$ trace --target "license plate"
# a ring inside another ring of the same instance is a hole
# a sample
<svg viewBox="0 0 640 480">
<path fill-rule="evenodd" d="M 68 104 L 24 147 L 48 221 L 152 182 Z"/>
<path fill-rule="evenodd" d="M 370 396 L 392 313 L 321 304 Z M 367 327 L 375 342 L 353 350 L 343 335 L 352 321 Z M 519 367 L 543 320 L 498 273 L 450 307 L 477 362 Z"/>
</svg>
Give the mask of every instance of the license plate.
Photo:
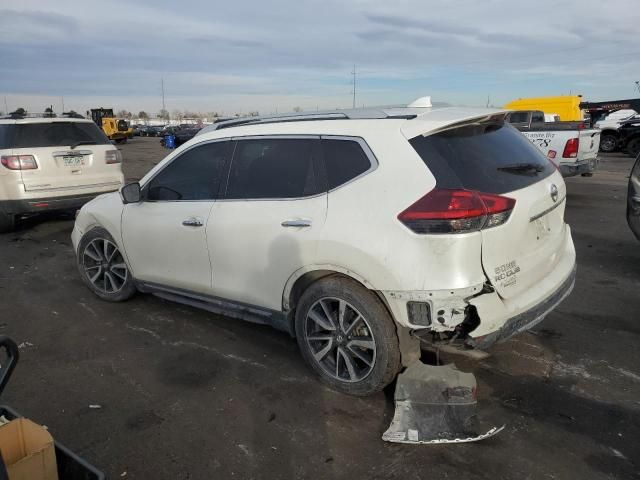
<svg viewBox="0 0 640 480">
<path fill-rule="evenodd" d="M 63 156 L 63 163 L 65 167 L 72 167 L 83 166 L 84 164 L 84 157 L 82 156 Z"/>
</svg>

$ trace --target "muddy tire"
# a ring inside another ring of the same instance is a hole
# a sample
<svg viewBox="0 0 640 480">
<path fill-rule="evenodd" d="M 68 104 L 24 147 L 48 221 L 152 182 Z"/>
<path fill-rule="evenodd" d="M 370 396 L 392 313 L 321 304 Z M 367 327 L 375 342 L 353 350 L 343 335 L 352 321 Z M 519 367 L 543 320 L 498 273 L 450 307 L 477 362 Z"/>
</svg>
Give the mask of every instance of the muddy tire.
<svg viewBox="0 0 640 480">
<path fill-rule="evenodd" d="M 0 212 L 0 233 L 6 233 L 11 232 L 15 229 L 16 223 L 16 216 L 8 213 Z"/>
<path fill-rule="evenodd" d="M 102 299 L 113 302 L 122 302 L 132 297 L 136 292 L 134 281 L 124 258 L 112 236 L 104 228 L 96 227 L 85 234 L 80 241 L 78 248 L 77 261 L 79 272 L 83 281 L 93 293 Z"/>
<path fill-rule="evenodd" d="M 304 292 L 296 307 L 295 326 L 298 345 L 305 360 L 327 385 L 341 392 L 357 396 L 366 396 L 378 392 L 393 381 L 401 367 L 399 344 L 395 324 L 386 308 L 375 294 L 354 281 L 335 275 L 315 282 Z"/>
</svg>

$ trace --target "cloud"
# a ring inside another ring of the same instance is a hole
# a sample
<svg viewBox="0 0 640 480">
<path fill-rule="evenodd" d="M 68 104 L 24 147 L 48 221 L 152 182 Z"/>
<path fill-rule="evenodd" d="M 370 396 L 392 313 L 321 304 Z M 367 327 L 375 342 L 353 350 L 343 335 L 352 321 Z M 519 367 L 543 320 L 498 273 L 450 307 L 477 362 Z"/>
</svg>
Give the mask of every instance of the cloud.
<svg viewBox="0 0 640 480">
<path fill-rule="evenodd" d="M 305 1 L 289 0 L 226 2 L 215 5 L 207 0 L 148 0 L 108 2 L 69 0 L 53 3 L 46 0 L 25 0 L 0 12 L 0 58 L 2 62 L 2 92 L 12 100 L 35 102 L 63 95 L 80 110 L 92 105 L 83 103 L 96 99 L 133 110 L 158 110 L 161 78 L 165 80 L 166 96 L 173 108 L 216 109 L 215 104 L 244 111 L 285 109 L 285 105 L 327 108 L 351 105 L 350 71 L 356 63 L 359 105 L 402 103 L 425 94 L 449 103 L 484 104 L 488 93 L 502 103 L 516 96 L 530 96 L 574 90 L 582 85 L 584 95 L 614 98 L 632 95 L 640 60 L 632 54 L 640 12 L 634 0 L 566 0 L 539 0 L 525 4 L 508 0 L 403 0 Z"/>
</svg>

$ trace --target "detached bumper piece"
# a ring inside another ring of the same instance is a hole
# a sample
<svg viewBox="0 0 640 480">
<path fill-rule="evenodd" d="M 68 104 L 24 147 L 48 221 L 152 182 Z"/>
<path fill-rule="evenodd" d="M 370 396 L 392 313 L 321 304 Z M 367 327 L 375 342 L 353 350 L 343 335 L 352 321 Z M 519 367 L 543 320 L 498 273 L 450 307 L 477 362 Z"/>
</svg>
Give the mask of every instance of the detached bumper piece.
<svg viewBox="0 0 640 480">
<path fill-rule="evenodd" d="M 391 425 L 381 438 L 385 441 L 396 443 L 421 444 L 463 443 L 479 441 L 491 437 L 504 429 L 504 425 L 498 428 L 494 427 L 483 433 L 478 433 L 478 420 L 476 414 L 476 380 L 474 374 L 461 372 L 452 364 L 441 366 L 430 366 L 416 361 L 398 376 L 395 394 L 395 413 Z"/>
</svg>

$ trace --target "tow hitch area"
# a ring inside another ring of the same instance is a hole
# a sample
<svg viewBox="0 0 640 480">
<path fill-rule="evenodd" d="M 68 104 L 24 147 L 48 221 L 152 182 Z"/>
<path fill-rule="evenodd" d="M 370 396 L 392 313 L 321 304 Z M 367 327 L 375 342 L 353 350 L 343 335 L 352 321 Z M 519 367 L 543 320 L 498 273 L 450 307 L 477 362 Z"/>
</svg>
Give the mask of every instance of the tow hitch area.
<svg viewBox="0 0 640 480">
<path fill-rule="evenodd" d="M 473 374 L 459 371 L 454 364 L 439 366 L 430 366 L 418 361 L 409 366 L 398 378 L 394 397 L 395 403 L 395 412 L 391 425 L 381 438 L 385 441 L 398 443 L 425 444 L 458 443 L 479 441 L 491 437 L 503 430 L 504 426 L 491 428 L 485 433 L 478 433 L 478 420 L 476 414 L 476 380 Z"/>
</svg>

